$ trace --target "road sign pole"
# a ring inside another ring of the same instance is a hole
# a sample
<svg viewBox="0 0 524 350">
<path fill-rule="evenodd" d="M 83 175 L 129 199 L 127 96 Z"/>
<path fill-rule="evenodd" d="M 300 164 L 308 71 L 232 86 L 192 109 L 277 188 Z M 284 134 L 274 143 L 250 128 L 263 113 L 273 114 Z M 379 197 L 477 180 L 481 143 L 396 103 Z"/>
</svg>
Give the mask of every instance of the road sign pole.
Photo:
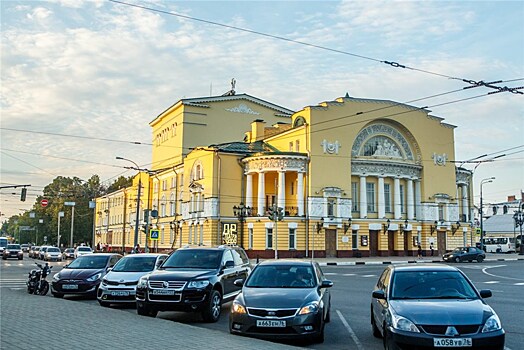
<svg viewBox="0 0 524 350">
<path fill-rule="evenodd" d="M 74 247 L 73 239 L 74 223 L 74 213 L 75 207 L 73 204 L 72 209 L 71 226 L 71 234 L 70 241 L 71 247 Z"/>
</svg>

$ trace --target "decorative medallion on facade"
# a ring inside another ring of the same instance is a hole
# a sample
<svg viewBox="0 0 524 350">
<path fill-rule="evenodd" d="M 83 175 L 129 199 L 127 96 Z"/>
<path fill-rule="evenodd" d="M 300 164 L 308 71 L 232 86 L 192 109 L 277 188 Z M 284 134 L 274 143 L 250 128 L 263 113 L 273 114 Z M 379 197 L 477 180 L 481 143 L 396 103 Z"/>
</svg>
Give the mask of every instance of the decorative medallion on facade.
<svg viewBox="0 0 524 350">
<path fill-rule="evenodd" d="M 446 154 L 445 153 L 441 155 L 436 153 L 433 153 L 432 157 L 434 161 L 434 164 L 438 166 L 445 166 L 448 158 Z"/>
<path fill-rule="evenodd" d="M 409 143 L 403 135 L 396 129 L 389 125 L 383 124 L 372 124 L 361 130 L 355 139 L 352 149 L 352 156 L 359 156 L 378 157 L 414 160 L 414 156 Z"/>
<path fill-rule="evenodd" d="M 321 144 L 322 145 L 324 154 L 328 153 L 329 154 L 338 154 L 340 146 L 340 144 L 338 141 L 332 142 L 328 142 L 328 141 L 324 139 Z"/>
<path fill-rule="evenodd" d="M 239 106 L 231 108 L 226 108 L 225 110 L 236 113 L 240 113 L 256 115 L 260 115 L 260 113 L 255 111 L 254 111 L 245 104 L 241 103 Z"/>
</svg>

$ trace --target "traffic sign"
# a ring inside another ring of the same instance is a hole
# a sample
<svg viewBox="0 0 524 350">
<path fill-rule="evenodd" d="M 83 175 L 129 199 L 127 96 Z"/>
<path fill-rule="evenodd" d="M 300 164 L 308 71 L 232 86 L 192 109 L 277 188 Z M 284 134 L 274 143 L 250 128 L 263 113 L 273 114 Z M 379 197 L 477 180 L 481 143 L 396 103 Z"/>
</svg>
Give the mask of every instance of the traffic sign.
<svg viewBox="0 0 524 350">
<path fill-rule="evenodd" d="M 159 238 L 159 230 L 157 229 L 151 229 L 150 232 L 150 239 L 153 240 L 158 240 Z"/>
<path fill-rule="evenodd" d="M 41 205 L 42 207 L 46 207 L 48 204 L 48 200 L 46 199 L 42 199 L 41 201 Z"/>
<path fill-rule="evenodd" d="M 45 236 L 43 238 L 45 243 L 46 241 L 47 243 L 47 236 Z"/>
</svg>

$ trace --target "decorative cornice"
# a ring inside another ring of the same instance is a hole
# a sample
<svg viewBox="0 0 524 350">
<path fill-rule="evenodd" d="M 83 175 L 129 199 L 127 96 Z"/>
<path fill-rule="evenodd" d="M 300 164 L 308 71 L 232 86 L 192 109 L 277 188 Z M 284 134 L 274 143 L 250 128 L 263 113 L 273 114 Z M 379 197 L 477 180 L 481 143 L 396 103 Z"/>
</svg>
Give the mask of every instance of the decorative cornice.
<svg viewBox="0 0 524 350">
<path fill-rule="evenodd" d="M 243 161 L 245 164 L 245 173 L 265 171 L 305 171 L 307 163 L 307 156 L 285 155 L 264 155 L 266 156 L 251 157 L 243 159 Z"/>
<path fill-rule="evenodd" d="M 256 115 L 260 115 L 260 113 L 253 110 L 246 105 L 247 104 L 240 103 L 237 107 L 227 108 L 225 110 L 230 112 L 237 113 L 249 114 Z"/>
<path fill-rule="evenodd" d="M 413 164 L 400 163 L 383 161 L 363 160 L 352 160 L 351 165 L 351 172 L 353 175 L 376 176 L 396 176 L 404 178 L 419 179 L 421 178 L 422 166 Z"/>
</svg>

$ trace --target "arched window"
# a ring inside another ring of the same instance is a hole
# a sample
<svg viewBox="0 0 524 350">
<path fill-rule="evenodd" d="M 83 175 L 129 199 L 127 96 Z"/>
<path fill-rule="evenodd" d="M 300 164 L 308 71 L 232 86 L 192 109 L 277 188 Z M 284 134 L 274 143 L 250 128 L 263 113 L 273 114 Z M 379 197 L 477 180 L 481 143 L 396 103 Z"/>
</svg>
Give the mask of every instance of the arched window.
<svg viewBox="0 0 524 350">
<path fill-rule="evenodd" d="M 508 207 L 509 206 L 505 205 L 503 207 L 503 214 L 507 214 L 508 212 Z"/>
<path fill-rule="evenodd" d="M 497 213 L 497 207 L 495 206 L 492 207 L 493 215 L 496 215 Z"/>
</svg>

